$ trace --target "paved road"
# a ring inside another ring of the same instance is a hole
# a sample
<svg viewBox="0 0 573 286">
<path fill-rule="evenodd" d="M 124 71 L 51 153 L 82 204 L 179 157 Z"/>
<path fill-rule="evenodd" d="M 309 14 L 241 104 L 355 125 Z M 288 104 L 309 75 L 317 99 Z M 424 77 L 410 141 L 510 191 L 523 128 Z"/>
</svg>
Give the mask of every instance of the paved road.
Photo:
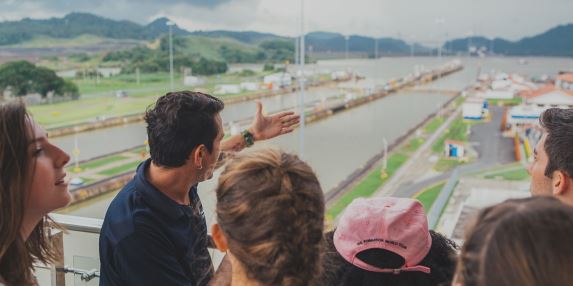
<svg viewBox="0 0 573 286">
<path fill-rule="evenodd" d="M 503 138 L 500 129 L 501 122 L 504 110 L 503 107 L 491 106 L 490 110 L 492 117 L 491 121 L 483 124 L 473 125 L 471 129 L 471 133 L 469 138 L 470 144 L 474 145 L 474 149 L 478 152 L 478 158 L 475 162 L 457 167 L 461 175 L 468 174 L 490 168 L 496 165 L 509 163 L 515 161 L 513 149 L 513 141 L 509 138 Z M 449 178 L 453 171 L 454 170 L 417 182 L 412 180 L 401 185 L 393 195 L 397 197 L 410 197 L 427 187 Z"/>
</svg>

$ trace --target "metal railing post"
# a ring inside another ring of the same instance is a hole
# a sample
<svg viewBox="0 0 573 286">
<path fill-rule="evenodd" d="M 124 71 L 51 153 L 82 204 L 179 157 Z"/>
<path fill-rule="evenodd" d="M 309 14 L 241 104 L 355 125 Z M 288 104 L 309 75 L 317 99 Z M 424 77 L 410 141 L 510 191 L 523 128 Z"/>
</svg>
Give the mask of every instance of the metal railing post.
<svg viewBox="0 0 573 286">
<path fill-rule="evenodd" d="M 57 231 L 51 235 L 51 240 L 52 246 L 56 251 L 57 255 L 53 265 L 51 268 L 52 280 L 52 285 L 57 286 L 65 286 L 65 274 L 63 271 L 59 271 L 59 269 L 63 269 L 64 265 L 64 250 L 63 231 L 59 230 L 55 230 Z"/>
</svg>

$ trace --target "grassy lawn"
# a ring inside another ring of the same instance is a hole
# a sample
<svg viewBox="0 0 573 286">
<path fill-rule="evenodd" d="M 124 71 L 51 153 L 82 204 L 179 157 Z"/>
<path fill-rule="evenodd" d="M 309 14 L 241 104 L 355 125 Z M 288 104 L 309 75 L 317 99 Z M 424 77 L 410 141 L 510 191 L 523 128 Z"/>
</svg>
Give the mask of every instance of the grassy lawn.
<svg viewBox="0 0 573 286">
<path fill-rule="evenodd" d="M 147 88 L 164 88 L 166 91 L 169 87 L 169 73 L 158 73 L 154 74 L 140 74 L 140 84 L 137 84 L 135 74 L 125 74 L 119 75 L 109 78 L 100 78 L 100 82 L 96 84 L 93 78 L 79 79 L 73 80 L 77 84 L 81 94 L 102 93 L 109 92 L 109 95 L 113 95 L 116 90 L 144 89 Z M 179 84 L 180 75 L 176 75 L 175 78 Z"/>
<path fill-rule="evenodd" d="M 380 175 L 381 167 L 378 167 L 370 173 L 359 183 L 351 190 L 346 193 L 327 210 L 327 217 L 334 218 L 340 214 L 350 202 L 359 197 L 368 197 L 375 193 L 396 171 L 408 158 L 406 155 L 398 153 L 391 155 L 388 160 L 387 177 L 383 178 Z"/>
<path fill-rule="evenodd" d="M 465 122 L 461 116 L 454 120 L 450 126 L 438 140 L 434 144 L 431 150 L 437 153 L 441 153 L 444 149 L 444 142 L 449 139 L 452 140 L 467 141 L 467 132 L 469 124 Z"/>
<path fill-rule="evenodd" d="M 496 105 L 511 106 L 518 105 L 522 103 L 522 98 L 520 97 L 516 97 L 518 98 L 506 99 L 489 99 L 488 102 L 491 105 Z"/>
<path fill-rule="evenodd" d="M 456 159 L 448 159 L 442 158 L 434 165 L 433 169 L 436 171 L 441 172 L 445 172 L 451 170 L 460 165 L 464 163 Z"/>
<path fill-rule="evenodd" d="M 131 170 L 135 171 L 136 167 L 142 162 L 138 160 L 138 161 L 133 162 L 124 164 L 116 167 L 99 172 L 98 174 L 102 175 L 111 176 L 120 174 L 128 171 Z"/>
<path fill-rule="evenodd" d="M 445 120 L 446 119 L 442 116 L 436 116 L 432 121 L 425 126 L 424 131 L 427 133 L 432 133 L 436 131 L 442 124 Z"/>
<path fill-rule="evenodd" d="M 85 97 L 78 100 L 52 104 L 30 106 L 29 108 L 36 121 L 47 128 L 54 128 L 93 121 L 98 117 L 106 118 L 134 114 L 143 113 L 149 105 L 153 104 L 159 96 L 163 95 L 168 89 L 169 73 L 141 74 L 141 84 L 137 85 L 134 75 L 124 74 L 109 78 L 102 79 L 97 86 L 92 79 L 80 79 L 74 80 L 78 85 L 82 94 L 95 94 L 91 97 Z M 180 74 L 176 78 L 175 89 L 199 89 L 212 94 L 216 85 L 224 83 L 231 84 L 238 84 L 243 81 L 258 80 L 271 72 L 258 72 L 254 76 L 246 77 L 236 73 L 205 77 L 205 84 L 195 87 L 185 87 L 180 82 Z M 258 94 L 265 91 L 244 91 L 238 94 L 221 95 L 220 98 Z M 125 98 L 116 98 L 114 92 L 118 90 L 125 90 L 129 95 Z"/>
<path fill-rule="evenodd" d="M 440 183 L 438 184 L 425 189 L 414 196 L 415 197 L 413 198 L 418 200 L 423 204 L 425 212 L 428 213 L 430 210 L 434 202 L 437 198 L 441 191 L 445 185 L 445 181 L 444 183 Z"/>
<path fill-rule="evenodd" d="M 502 171 L 496 173 L 492 173 L 485 175 L 485 178 L 489 179 L 493 179 L 500 178 L 504 180 L 515 181 L 522 181 L 529 180 L 530 176 L 525 168 L 520 168 L 518 169 Z"/>
<path fill-rule="evenodd" d="M 80 164 L 80 168 L 84 170 L 89 169 L 94 169 L 114 162 L 124 160 L 129 158 L 121 155 L 114 155 L 112 156 L 106 157 L 92 161 L 87 162 L 83 164 Z"/>
<path fill-rule="evenodd" d="M 80 178 L 83 180 L 85 186 L 86 185 L 90 184 L 95 181 L 94 179 L 83 177 Z"/>
<path fill-rule="evenodd" d="M 459 96 L 454 102 L 456 107 L 457 106 L 458 106 L 465 102 L 465 100 L 466 98 L 462 96 Z"/>
<path fill-rule="evenodd" d="M 412 139 L 402 147 L 401 151 L 405 153 L 411 153 L 417 150 L 425 141 L 423 138 L 414 138 Z"/>
<path fill-rule="evenodd" d="M 39 105 L 27 107 L 32 114 L 37 122 L 47 128 L 51 128 L 94 120 L 99 116 L 109 117 L 132 114 L 140 113 L 144 112 L 146 108 L 156 100 L 156 97 L 133 98 L 93 98 L 59 103 L 48 105 Z"/>
<path fill-rule="evenodd" d="M 140 147 L 139 147 L 133 150 L 131 150 L 132 153 L 140 155 L 142 151 L 143 153 L 144 151 L 147 152 L 147 148 L 146 146 L 142 146 Z"/>
</svg>

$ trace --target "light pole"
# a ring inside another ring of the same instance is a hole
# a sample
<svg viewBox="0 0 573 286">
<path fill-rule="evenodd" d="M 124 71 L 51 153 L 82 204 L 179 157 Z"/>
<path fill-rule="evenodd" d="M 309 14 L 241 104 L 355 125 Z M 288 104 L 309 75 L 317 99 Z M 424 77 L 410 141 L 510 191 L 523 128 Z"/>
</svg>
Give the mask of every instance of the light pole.
<svg viewBox="0 0 573 286">
<path fill-rule="evenodd" d="M 438 46 L 439 44 L 438 51 L 438 60 L 439 64 L 438 71 L 438 82 L 439 82 L 442 76 L 442 69 L 441 71 L 442 65 L 442 46 L 443 44 L 440 38 L 441 32 L 441 25 L 445 23 L 445 19 L 443 18 L 439 18 L 435 20 L 436 24 L 438 24 Z"/>
<path fill-rule="evenodd" d="M 380 174 L 381 179 L 385 179 L 388 176 L 387 171 L 388 152 L 388 143 L 386 139 L 387 138 L 383 138 L 383 148 L 384 146 L 383 153 L 383 157 L 382 166 Z"/>
<path fill-rule="evenodd" d="M 305 96 L 304 91 L 305 87 L 304 76 L 305 54 L 304 31 L 304 0 L 301 0 L 300 3 L 301 7 L 300 26 L 300 41 L 298 46 L 300 50 L 298 54 L 300 55 L 299 64 L 299 68 L 300 74 L 298 78 L 300 91 L 299 96 L 299 112 L 300 116 L 299 141 L 299 157 L 302 159 L 304 156 L 304 147 L 305 141 L 304 137 L 305 127 L 305 109 L 304 111 L 305 103 Z"/>
<path fill-rule="evenodd" d="M 345 59 L 348 60 L 349 52 L 349 37 L 347 34 L 345 37 Z"/>
<path fill-rule="evenodd" d="M 414 58 L 414 48 L 415 46 L 414 37 L 410 35 L 409 37 L 410 41 L 410 57 Z"/>
<path fill-rule="evenodd" d="M 444 18 L 439 18 L 435 20 L 435 22 L 438 26 L 438 46 L 439 44 L 438 51 L 438 55 L 439 61 L 441 64 L 442 50 L 442 46 L 443 44 L 440 38 L 441 32 L 441 25 L 445 23 L 445 22 Z"/>
<path fill-rule="evenodd" d="M 174 81 L 173 62 L 173 53 L 172 34 L 172 26 L 176 24 L 175 23 L 171 21 L 169 21 L 166 23 L 169 28 L 169 48 L 170 68 L 170 90 L 173 91 L 174 89 Z"/>
<path fill-rule="evenodd" d="M 378 57 L 378 38 L 375 38 L 375 59 L 379 58 Z"/>
</svg>

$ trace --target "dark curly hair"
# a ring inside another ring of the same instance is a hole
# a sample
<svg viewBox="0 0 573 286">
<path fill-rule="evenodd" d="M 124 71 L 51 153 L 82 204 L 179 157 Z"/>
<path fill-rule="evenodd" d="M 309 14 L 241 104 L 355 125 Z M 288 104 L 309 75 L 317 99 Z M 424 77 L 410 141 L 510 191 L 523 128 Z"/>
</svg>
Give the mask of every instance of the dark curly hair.
<svg viewBox="0 0 573 286">
<path fill-rule="evenodd" d="M 167 167 L 179 167 L 183 165 L 194 148 L 202 144 L 211 152 L 213 147 L 213 143 L 220 130 L 216 123 L 215 116 L 224 109 L 224 105 L 221 100 L 210 95 L 198 92 L 182 91 L 168 93 L 157 100 L 155 106 L 148 108 L 145 116 L 151 159 L 156 165 Z"/>
<path fill-rule="evenodd" d="M 548 163 L 544 174 L 548 177 L 552 177 L 553 172 L 559 170 L 564 172 L 571 178 L 573 178 L 573 109 L 568 109 L 552 108 L 543 112 L 540 118 L 540 123 L 547 133 L 547 135 L 544 148 L 548 157 Z"/>
<path fill-rule="evenodd" d="M 217 221 L 228 243 L 228 247 L 233 255 L 242 265 L 246 272 L 247 277 L 264 285 L 310 285 L 320 271 L 320 260 L 323 238 L 324 216 L 324 197 L 319 182 L 311 168 L 296 156 L 272 149 L 266 149 L 245 154 L 239 154 L 226 168 L 220 177 L 217 189 Z"/>
<path fill-rule="evenodd" d="M 398 275 L 391 273 L 380 273 L 368 271 L 355 266 L 346 261 L 337 251 L 333 242 L 333 237 L 334 231 L 326 233 L 326 244 L 323 262 L 323 272 L 321 281 L 326 285 L 347 286 L 371 286 L 380 285 L 389 286 L 398 285 L 402 286 L 450 285 L 452 279 L 455 272 L 455 257 L 458 246 L 451 240 L 436 232 L 430 230 L 432 241 L 431 248 L 426 256 L 419 264 L 430 268 L 432 272 L 428 274 L 421 272 L 402 272 Z M 400 268 L 404 263 L 404 259 L 397 254 L 383 249 L 369 249 L 357 254 L 358 258 L 374 266 L 382 268 Z"/>
</svg>

